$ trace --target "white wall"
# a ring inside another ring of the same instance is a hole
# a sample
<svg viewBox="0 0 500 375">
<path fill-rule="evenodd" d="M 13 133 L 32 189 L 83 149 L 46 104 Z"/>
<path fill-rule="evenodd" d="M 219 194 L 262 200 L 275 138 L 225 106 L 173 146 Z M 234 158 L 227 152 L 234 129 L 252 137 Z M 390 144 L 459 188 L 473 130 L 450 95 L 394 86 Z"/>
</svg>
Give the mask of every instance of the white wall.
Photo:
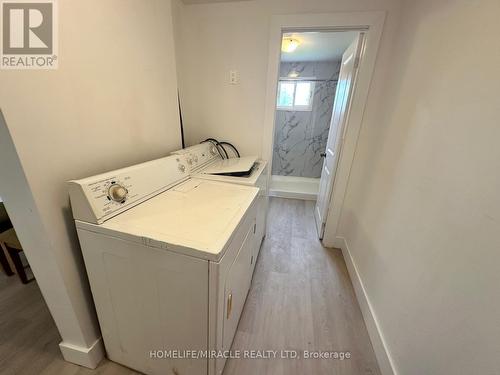
<svg viewBox="0 0 500 375">
<path fill-rule="evenodd" d="M 92 302 L 73 223 L 65 181 L 86 176 L 162 156 L 181 146 L 177 102 L 177 89 L 170 1 L 158 0 L 139 1 L 135 0 L 77 0 L 59 2 L 59 69 L 55 71 L 0 71 L 0 103 L 9 131 L 1 124 L 2 142 L 8 146 L 10 134 L 17 150 L 8 147 L 2 148 L 2 178 L 8 174 L 16 178 L 0 181 L 0 191 L 17 230 L 45 298 L 57 324 L 65 344 L 88 348 L 99 335 Z M 24 168 L 24 176 L 16 171 L 16 163 Z M 15 190 L 14 181 L 22 185 L 24 177 L 24 185 Z"/>
<path fill-rule="evenodd" d="M 498 142 L 500 138 L 498 92 L 500 82 L 497 16 L 500 12 L 499 1 L 437 0 L 401 1 L 405 13 L 399 22 L 398 1 L 256 1 L 242 3 L 178 6 L 177 42 L 180 84 L 188 142 L 193 143 L 208 135 L 232 140 L 246 153 L 260 153 L 263 117 L 270 14 L 284 13 L 369 10 L 387 10 L 388 14 L 342 215 L 340 232 L 346 239 L 397 372 L 401 374 L 480 374 L 497 373 L 500 366 L 500 304 L 498 296 L 500 253 L 499 196 L 500 186 Z M 241 84 L 233 87 L 227 84 L 228 69 L 240 69 Z"/>
<path fill-rule="evenodd" d="M 500 235 L 500 172 L 499 123 L 500 51 L 498 39 L 498 19 L 500 4 L 497 0 L 473 1 L 426 0 L 417 2 L 407 1 L 388 79 L 371 105 L 381 109 L 372 112 L 371 126 L 363 126 L 342 215 L 340 232 L 345 237 L 399 374 L 497 374 L 500 367 Z"/>
<path fill-rule="evenodd" d="M 385 29 L 380 51 L 378 67 L 375 73 L 375 84 L 379 84 L 383 79 L 384 70 L 390 59 L 388 52 L 397 22 L 400 4 L 399 0 L 308 0 L 260 0 L 226 3 L 195 5 L 185 5 L 176 0 L 176 46 L 178 57 L 180 91 L 187 144 L 193 144 L 209 136 L 229 140 L 239 147 L 243 154 L 261 154 L 266 90 L 270 24 L 271 16 L 278 14 L 384 10 L 388 12 Z M 240 71 L 240 85 L 228 85 L 229 70 L 234 69 Z"/>
<path fill-rule="evenodd" d="M 275 110 L 275 123 L 273 147 L 273 161 L 271 175 L 291 176 L 311 178 L 320 178 L 323 167 L 323 158 L 320 153 L 325 152 L 328 138 L 341 61 L 313 61 L 303 62 L 280 62 L 280 78 L 287 78 L 291 72 L 300 72 L 300 77 L 315 77 L 312 99 L 312 106 L 310 111 L 301 111 Z"/>
</svg>

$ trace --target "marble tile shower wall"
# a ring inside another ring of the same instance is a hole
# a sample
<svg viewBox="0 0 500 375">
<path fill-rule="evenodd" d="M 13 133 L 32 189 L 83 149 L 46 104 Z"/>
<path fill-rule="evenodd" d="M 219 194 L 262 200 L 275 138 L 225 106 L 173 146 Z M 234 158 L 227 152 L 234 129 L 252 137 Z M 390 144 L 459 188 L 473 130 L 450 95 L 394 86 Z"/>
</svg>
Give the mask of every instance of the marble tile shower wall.
<svg viewBox="0 0 500 375">
<path fill-rule="evenodd" d="M 286 77 L 293 71 L 299 73 L 299 77 L 315 78 L 316 80 L 312 111 L 291 111 L 277 110 L 276 115 L 272 173 L 274 175 L 320 178 L 323 161 L 320 155 L 326 148 L 329 129 L 340 66 L 340 62 L 311 62 L 281 63 L 280 70 L 280 77 Z"/>
</svg>

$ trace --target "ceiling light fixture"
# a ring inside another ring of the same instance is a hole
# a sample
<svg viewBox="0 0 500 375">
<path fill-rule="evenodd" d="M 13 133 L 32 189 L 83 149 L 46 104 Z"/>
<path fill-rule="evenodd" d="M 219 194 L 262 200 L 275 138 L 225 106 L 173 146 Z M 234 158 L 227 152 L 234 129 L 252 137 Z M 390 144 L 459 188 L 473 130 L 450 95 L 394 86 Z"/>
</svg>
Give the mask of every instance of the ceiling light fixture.
<svg viewBox="0 0 500 375">
<path fill-rule="evenodd" d="M 288 53 L 294 52 L 300 44 L 300 41 L 296 39 L 287 37 L 282 39 L 282 51 Z"/>
<path fill-rule="evenodd" d="M 294 70 L 292 71 L 288 74 L 289 79 L 290 78 L 296 78 L 300 75 L 299 74 L 297 71 Z"/>
</svg>

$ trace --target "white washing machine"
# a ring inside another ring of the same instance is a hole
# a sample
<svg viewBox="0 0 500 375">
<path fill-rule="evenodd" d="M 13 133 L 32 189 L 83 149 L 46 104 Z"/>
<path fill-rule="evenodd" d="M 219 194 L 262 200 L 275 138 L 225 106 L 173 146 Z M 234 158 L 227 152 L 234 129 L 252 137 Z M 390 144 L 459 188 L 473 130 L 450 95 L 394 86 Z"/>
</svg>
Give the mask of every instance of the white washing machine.
<svg viewBox="0 0 500 375">
<path fill-rule="evenodd" d="M 190 177 L 182 154 L 168 157 L 69 183 L 71 202 L 79 238 L 107 354 L 110 359 L 146 374 L 209 375 L 222 374 L 226 358 L 202 355 L 208 351 L 221 351 L 230 349 L 251 281 L 255 249 L 260 241 L 255 234 L 259 188 Z M 188 358 L 185 351 L 195 351 L 200 354 L 199 358 Z"/>
<path fill-rule="evenodd" d="M 254 156 L 249 156 L 237 158 L 222 159 L 215 146 L 209 142 L 205 142 L 200 144 L 185 148 L 171 153 L 177 155 L 184 155 L 188 169 L 192 177 L 209 180 L 225 182 L 248 186 L 254 186 L 259 188 L 257 223 L 257 236 L 260 240 L 254 255 L 256 261 L 260 250 L 260 244 L 266 233 L 268 205 L 269 204 L 268 189 L 267 162 Z"/>
</svg>

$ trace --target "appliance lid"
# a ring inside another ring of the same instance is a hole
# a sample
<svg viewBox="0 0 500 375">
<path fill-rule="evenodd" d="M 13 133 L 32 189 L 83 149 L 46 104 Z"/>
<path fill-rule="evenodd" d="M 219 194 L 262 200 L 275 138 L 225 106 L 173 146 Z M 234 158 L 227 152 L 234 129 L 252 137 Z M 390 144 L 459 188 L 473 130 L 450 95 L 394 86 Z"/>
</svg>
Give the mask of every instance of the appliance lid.
<svg viewBox="0 0 500 375">
<path fill-rule="evenodd" d="M 222 182 L 240 184 L 248 186 L 257 186 L 267 191 L 267 173 L 265 172 L 267 167 L 267 162 L 261 159 L 258 159 L 250 173 L 243 176 L 226 175 L 216 174 L 207 174 L 202 171 L 193 174 L 194 177 L 199 178 Z"/>
<path fill-rule="evenodd" d="M 107 234 L 112 232 L 115 236 L 156 247 L 163 248 L 193 256 L 211 260 L 218 260 L 222 255 L 234 232 L 258 194 L 258 189 L 250 187 L 206 180 L 190 179 L 114 217 L 100 225 L 77 222 L 78 227 Z"/>
<path fill-rule="evenodd" d="M 257 161 L 258 157 L 256 156 L 248 156 L 246 157 L 225 159 L 217 161 L 206 168 L 201 172 L 204 174 L 225 174 L 246 173 L 250 172 L 254 166 Z"/>
</svg>

